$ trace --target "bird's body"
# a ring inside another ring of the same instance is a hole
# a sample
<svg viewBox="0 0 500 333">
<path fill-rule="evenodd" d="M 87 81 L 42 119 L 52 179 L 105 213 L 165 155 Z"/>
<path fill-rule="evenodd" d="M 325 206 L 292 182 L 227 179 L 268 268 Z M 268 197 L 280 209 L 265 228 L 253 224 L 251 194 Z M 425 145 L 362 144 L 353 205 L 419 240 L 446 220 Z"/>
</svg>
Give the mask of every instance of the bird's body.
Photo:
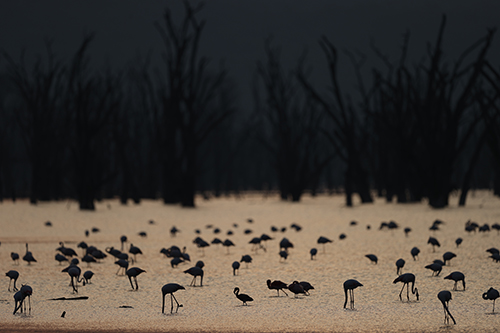
<svg viewBox="0 0 500 333">
<path fill-rule="evenodd" d="M 63 255 L 59 253 L 58 252 L 55 256 L 55 260 L 59 262 L 59 265 L 61 265 L 63 261 L 68 261 L 68 259 Z"/>
<path fill-rule="evenodd" d="M 320 236 L 317 241 L 318 244 L 322 244 L 323 246 L 323 252 L 325 252 L 325 244 L 329 243 L 333 243 L 331 242 L 333 241 L 327 238 L 328 237 Z"/>
<path fill-rule="evenodd" d="M 241 290 L 237 287 L 233 290 L 233 292 L 239 300 L 243 302 L 243 305 L 247 305 L 247 302 L 249 302 L 253 301 L 253 298 L 246 294 L 241 294 L 238 292 Z"/>
<path fill-rule="evenodd" d="M 233 275 L 236 275 L 236 271 L 240 268 L 240 263 L 238 261 L 234 261 L 232 264 L 233 271 Z"/>
<path fill-rule="evenodd" d="M 456 272 L 453 272 L 447 276 L 444 277 L 444 279 L 447 279 L 452 280 L 455 282 L 453 290 L 458 290 L 457 287 L 457 283 L 460 281 L 462 281 L 463 286 L 463 290 L 467 289 L 466 288 L 465 277 L 463 273 L 458 271 L 454 271 Z"/>
<path fill-rule="evenodd" d="M 414 260 L 416 260 L 417 257 L 420 252 L 420 251 L 417 247 L 413 247 L 410 252 L 411 252 L 411 254 Z"/>
<path fill-rule="evenodd" d="M 482 298 L 486 300 L 493 300 L 493 309 L 492 313 L 494 313 L 496 299 L 500 297 L 500 295 L 499 291 L 493 288 L 489 288 L 489 289 L 487 292 L 483 293 Z"/>
<path fill-rule="evenodd" d="M 131 253 L 132 254 L 134 258 L 133 262 L 137 261 L 136 260 L 136 255 L 139 254 L 143 254 L 140 248 L 136 246 L 135 247 L 132 243 L 130 244 L 129 253 Z"/>
<path fill-rule="evenodd" d="M 461 244 L 463 241 L 464 240 L 460 237 L 455 240 L 456 245 L 457 249 Z"/>
<path fill-rule="evenodd" d="M 6 276 L 10 278 L 9 283 L 8 291 L 10 291 L 10 286 L 12 281 L 14 281 L 13 286 L 13 291 L 18 291 L 18 290 L 16 286 L 16 282 L 19 276 L 19 272 L 15 270 L 9 270 L 6 274 Z"/>
<path fill-rule="evenodd" d="M 184 273 L 187 273 L 193 276 L 193 280 L 191 281 L 190 286 L 196 286 L 196 277 L 199 276 L 200 276 L 200 286 L 202 286 L 203 278 L 204 273 L 202 268 L 196 266 L 189 268 L 190 269 L 184 271 Z"/>
<path fill-rule="evenodd" d="M 73 292 L 78 293 L 77 284 L 77 283 L 81 281 L 79 279 L 81 274 L 81 270 L 78 266 L 74 265 L 72 265 L 68 268 L 67 272 L 70 277 L 71 281 L 71 285 L 73 289 Z"/>
<path fill-rule="evenodd" d="M 19 254 L 15 252 L 11 252 L 11 258 L 15 263 L 19 264 Z"/>
<path fill-rule="evenodd" d="M 440 243 L 439 242 L 436 238 L 432 237 L 429 237 L 427 244 L 431 244 L 433 247 L 433 252 L 435 252 L 435 246 L 440 247 Z"/>
<path fill-rule="evenodd" d="M 400 275 L 402 272 L 402 268 L 403 268 L 405 264 L 405 260 L 401 258 L 396 261 L 397 273 L 397 275 Z"/>
<path fill-rule="evenodd" d="M 271 282 L 271 281 L 269 278 L 266 282 L 269 289 L 274 290 L 272 289 L 277 290 L 278 298 L 280 289 L 284 294 L 288 296 L 286 292 L 282 289 L 284 289 L 288 288 L 287 284 L 279 280 L 275 280 Z"/>
<path fill-rule="evenodd" d="M 438 263 L 433 263 L 426 266 L 424 267 L 427 269 L 429 269 L 433 271 L 432 276 L 438 276 L 442 269 L 442 265 Z"/>
<path fill-rule="evenodd" d="M 419 300 L 419 296 L 418 289 L 414 287 L 415 281 L 415 275 L 411 273 L 406 273 L 401 275 L 393 281 L 394 284 L 398 282 L 402 282 L 403 286 L 399 294 L 399 297 L 401 301 L 402 299 L 401 295 L 404 288 L 406 285 L 407 289 L 407 299 L 409 302 L 409 285 L 411 282 L 411 290 L 413 294 L 416 294 L 417 301 Z"/>
<path fill-rule="evenodd" d="M 122 270 L 124 275 L 127 269 L 128 269 L 129 263 L 127 260 L 123 259 L 120 259 L 115 262 L 113 262 L 119 266 L 119 268 L 116 273 L 117 276 L 121 270 Z"/>
<path fill-rule="evenodd" d="M 367 257 L 372 263 L 376 264 L 378 263 L 378 259 L 376 255 L 372 254 L 368 254 L 364 256 Z"/>
<path fill-rule="evenodd" d="M 244 262 L 246 263 L 246 267 L 248 267 L 248 263 L 251 263 L 252 261 L 252 257 L 249 255 L 243 255 L 240 261 L 240 262 Z"/>
<path fill-rule="evenodd" d="M 128 276 L 129 280 L 133 290 L 134 290 L 134 287 L 132 281 L 132 277 L 135 281 L 135 290 L 138 290 L 137 276 L 146 271 L 140 268 L 136 267 L 131 267 L 133 268 L 128 269 L 125 274 Z"/>
<path fill-rule="evenodd" d="M 315 257 L 317 253 L 317 249 L 315 248 L 313 248 L 310 250 L 311 260 L 314 260 L 314 256 Z"/>
<path fill-rule="evenodd" d="M 345 299 L 344 308 L 346 308 L 347 302 L 349 297 L 348 296 L 348 292 L 350 296 L 350 309 L 354 309 L 354 290 L 355 288 L 363 286 L 361 283 L 356 280 L 353 279 L 349 279 L 344 282 L 343 286 L 345 295 Z"/>
<path fill-rule="evenodd" d="M 454 318 L 451 314 L 448 307 L 450 299 L 451 301 L 452 299 L 452 295 L 450 291 L 444 290 L 446 291 L 440 291 L 437 296 L 438 298 L 441 302 L 443 306 L 445 314 L 445 324 L 449 324 L 449 318 L 451 318 L 452 319 L 454 324 L 456 324 L 456 322 Z"/>
<path fill-rule="evenodd" d="M 309 295 L 309 290 L 311 290 L 315 289 L 310 283 L 305 281 L 302 281 L 298 283 L 303 287 L 304 290 L 306 295 Z"/>
<path fill-rule="evenodd" d="M 288 252 L 286 250 L 282 250 L 279 252 L 280 258 L 280 262 L 281 260 L 282 259 L 286 260 L 288 256 Z"/>
<path fill-rule="evenodd" d="M 293 281 L 288 287 L 289 290 L 295 294 L 295 296 L 296 296 L 300 294 L 306 294 L 306 291 L 305 291 L 303 286 L 297 281 Z"/>
<path fill-rule="evenodd" d="M 235 245 L 231 240 L 227 239 L 222 243 L 223 246 L 227 248 L 227 252 L 229 255 L 229 249 L 231 246 L 235 246 Z"/>
<path fill-rule="evenodd" d="M 85 283 L 89 284 L 90 283 L 92 282 L 90 281 L 94 274 L 92 271 L 89 270 L 84 272 L 83 277 L 85 279 Z"/>
<path fill-rule="evenodd" d="M 445 266 L 447 261 L 448 262 L 455 257 L 456 257 L 456 254 L 455 254 L 451 252 L 445 252 L 443 255 L 443 259 Z"/>
<path fill-rule="evenodd" d="M 182 286 L 176 283 L 167 283 L 169 284 L 165 284 L 162 288 L 162 313 L 164 313 L 165 302 L 165 298 L 166 294 L 170 294 L 171 296 L 171 313 L 173 313 L 173 300 L 175 300 L 177 304 L 176 312 L 177 312 L 179 307 L 183 307 L 181 303 L 180 305 L 173 294 L 173 293 L 179 290 L 184 290 L 186 289 Z"/>
</svg>

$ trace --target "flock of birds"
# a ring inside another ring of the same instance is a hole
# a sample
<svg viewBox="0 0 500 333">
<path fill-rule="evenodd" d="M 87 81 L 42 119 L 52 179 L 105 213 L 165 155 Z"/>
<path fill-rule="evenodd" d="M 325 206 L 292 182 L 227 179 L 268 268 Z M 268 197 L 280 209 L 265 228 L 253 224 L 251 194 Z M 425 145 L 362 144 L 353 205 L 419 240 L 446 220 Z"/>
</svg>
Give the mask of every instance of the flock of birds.
<svg viewBox="0 0 500 333">
<path fill-rule="evenodd" d="M 128 254 L 124 249 L 128 240 L 126 236 L 120 236 L 121 250 L 109 246 L 103 251 L 83 241 L 77 245 L 84 253 L 79 260 L 76 251 L 60 242 L 54 259 L 60 263 L 69 262 L 68 266 L 60 271 L 69 274 L 73 294 L 78 292 L 78 284 L 83 282 L 83 286 L 90 283 L 94 274 L 90 269 L 83 273 L 79 266 L 80 261 L 88 263 L 99 262 L 110 255 L 114 258 L 114 262 L 118 267 L 117 275 L 121 274 L 128 277 L 132 290 L 139 290 L 138 276 L 146 271 L 136 266 L 128 268 L 130 264 L 134 264 L 137 260 L 136 256 L 142 254 L 141 249 L 131 243 L 128 249 Z M 10 270 L 5 274 L 9 279 L 8 291 L 16 292 L 13 297 L 15 302 L 13 314 L 31 311 L 31 296 L 34 290 L 28 285 L 23 285 L 18 290 L 16 283 L 20 274 L 15 270 Z M 307 295 L 314 287 L 307 281 L 294 281 L 288 284 L 280 280 L 267 279 L 266 283 L 269 290 L 275 290 L 280 297 L 280 291 L 288 297 L 287 290 L 295 295 Z M 401 258 L 395 262 L 397 278 L 392 283 L 403 283 L 398 297 L 402 301 L 403 292 L 406 286 L 406 298 L 410 302 L 410 291 L 419 301 L 419 292 L 415 284 L 417 279 L 413 273 L 401 273 L 406 261 Z M 170 266 L 175 267 L 184 262 L 191 261 L 184 245 L 182 249 L 175 245 L 168 248 L 161 248 L 160 253 L 170 259 Z M 168 283 L 161 288 L 162 294 L 162 313 L 165 313 L 165 297 L 170 294 L 171 306 L 170 313 L 174 313 L 174 301 L 176 306 L 175 313 L 182 306 L 173 294 L 180 290 L 185 290 L 185 286 L 175 283 Z M 345 298 L 343 309 L 354 309 L 354 289 L 364 286 L 360 282 L 354 279 L 348 279 L 343 284 Z M 446 289 L 438 293 L 437 297 L 443 306 L 445 317 L 444 324 L 457 323 L 450 311 L 449 303 L 452 299 L 452 293 Z M 450 251 L 443 253 L 443 260 L 435 260 L 424 268 L 431 270 L 433 276 L 439 276 L 443 267 L 458 255 Z M 195 286 L 199 278 L 199 286 L 203 286 L 204 262 L 199 259 L 194 266 L 183 271 L 193 277 L 189 286 Z M 267 251 L 266 241 L 275 239 L 263 233 L 260 237 L 253 237 L 249 242 L 252 246 L 252 250 L 256 252 L 260 250 Z M 454 271 L 443 278 L 454 281 L 453 291 L 459 290 L 458 283 L 462 283 L 462 290 L 466 289 L 465 274 L 459 271 Z M 279 243 L 279 260 L 287 260 L 289 249 L 295 247 L 285 236 Z M 490 231 L 489 225 L 480 226 L 474 222 L 469 221 L 464 225 L 467 232 L 483 232 Z M 493 300 L 493 314 L 495 310 L 495 300 L 500 297 L 500 292 L 492 287 L 481 295 L 484 300 Z M 249 264 L 253 261 L 251 255 L 243 255 L 241 260 L 233 262 L 231 266 L 233 274 L 237 276 L 241 263 Z M 246 293 L 240 293 L 240 287 L 235 287 L 233 291 L 234 295 L 245 306 L 254 299 Z M 22 258 L 29 266 L 37 261 L 26 242 L 26 252 Z M 211 245 L 198 235 L 192 242 L 201 250 Z M 235 245 L 230 239 L 223 241 L 216 237 L 210 244 L 221 244 L 228 249 Z M 379 229 L 395 229 L 400 228 L 396 222 L 382 222 Z M 500 262 L 500 251 L 495 248 L 489 248 L 490 257 L 496 262 Z M 322 246 L 333 241 L 328 238 L 322 236 L 317 239 L 317 244 Z M 440 247 L 439 241 L 434 237 L 429 237 L 428 242 L 433 248 Z M 437 219 L 429 229 L 437 231 L 443 222 Z M 409 252 L 415 261 L 421 251 L 415 247 Z M 374 264 L 378 264 L 378 257 L 374 254 L 364 255 Z M 12 252 L 11 257 L 15 264 L 19 265 L 20 254 Z M 311 260 L 315 260 L 318 250 L 314 247 L 309 252 Z M 180 230 L 173 226 L 170 231 L 173 238 Z M 212 228 L 215 234 L 219 234 L 221 230 L 208 224 L 207 228 Z M 290 227 L 300 232 L 302 227 L 294 223 Z M 491 228 L 500 231 L 500 225 L 494 223 Z M 455 242 L 457 247 L 461 246 L 462 238 L 458 238 Z M 412 230 L 405 227 L 404 231 L 407 236 Z M 271 227 L 272 233 L 280 230 L 275 227 Z M 139 236 L 146 237 L 146 232 L 140 232 Z M 244 234 L 250 234 L 252 230 L 246 229 Z M 347 235 L 341 234 L 339 239 L 344 239 Z M 95 228 L 91 231 L 95 233 L 100 231 Z M 247 223 L 253 223 L 253 219 L 248 219 Z M 357 221 L 352 221 L 350 225 L 356 225 Z M 52 226 L 51 222 L 46 222 L 46 226 Z M 89 231 L 85 230 L 85 235 L 89 237 Z M 200 230 L 196 228 L 195 233 L 200 234 Z M 26 298 L 28 302 L 28 311 L 26 307 Z M 148 223 L 155 224 L 154 220 Z M 228 235 L 232 234 L 231 230 Z"/>
</svg>

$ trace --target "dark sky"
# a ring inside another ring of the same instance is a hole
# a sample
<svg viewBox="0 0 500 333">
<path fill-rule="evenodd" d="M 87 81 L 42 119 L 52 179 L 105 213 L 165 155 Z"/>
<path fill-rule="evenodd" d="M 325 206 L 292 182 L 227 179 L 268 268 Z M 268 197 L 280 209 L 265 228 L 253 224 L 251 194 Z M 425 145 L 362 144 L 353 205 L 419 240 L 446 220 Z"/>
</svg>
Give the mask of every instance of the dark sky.
<svg viewBox="0 0 500 333">
<path fill-rule="evenodd" d="M 500 0 L 494 0 L 412 0 L 309 0 L 208 0 L 199 17 L 207 20 L 202 42 L 202 52 L 217 64 L 223 59 L 233 78 L 239 84 L 244 103 L 249 102 L 249 87 L 257 59 L 263 59 L 263 47 L 265 38 L 272 35 L 276 45 L 282 46 L 282 55 L 290 65 L 294 64 L 304 49 L 308 48 L 309 62 L 314 69 L 313 77 L 319 81 L 325 68 L 322 55 L 317 43 L 319 37 L 324 33 L 339 49 L 360 50 L 367 53 L 372 60 L 376 57 L 369 52 L 370 39 L 393 59 L 397 57 L 402 34 L 408 29 L 412 32 L 410 52 L 416 58 L 422 57 L 426 50 L 426 42 L 435 40 L 442 14 L 447 13 L 448 21 L 445 37 L 445 51 L 451 59 L 484 34 L 486 29 L 500 24 Z M 157 55 L 162 51 L 161 40 L 153 25 L 156 20 L 161 22 L 165 7 L 169 5 L 177 16 L 183 17 L 182 1 L 93 0 L 87 1 L 50 0 L 36 1 L 17 0 L 13 1 L 3 1 L 0 10 L 0 47 L 16 57 L 23 48 L 31 55 L 43 52 L 43 40 L 47 37 L 53 40 L 54 50 L 62 57 L 73 53 L 85 32 L 97 32 L 96 38 L 90 50 L 94 63 L 99 65 L 107 62 L 119 68 L 133 60 L 138 53 L 144 55 L 149 51 Z M 496 35 L 490 57 L 494 63 L 500 65 L 500 36 Z M 349 62 L 343 54 L 340 63 L 343 70 L 341 80 L 352 83 Z"/>
</svg>

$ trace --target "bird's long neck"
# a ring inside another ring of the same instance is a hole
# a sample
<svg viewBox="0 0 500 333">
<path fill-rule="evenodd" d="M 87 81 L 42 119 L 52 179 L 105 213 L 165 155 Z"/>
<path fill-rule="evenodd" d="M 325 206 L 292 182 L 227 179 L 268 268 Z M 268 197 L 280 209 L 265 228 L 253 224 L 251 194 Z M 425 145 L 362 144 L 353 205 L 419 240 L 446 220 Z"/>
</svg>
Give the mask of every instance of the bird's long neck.
<svg viewBox="0 0 500 333">
<path fill-rule="evenodd" d="M 346 308 L 348 297 L 348 289 L 346 288 L 344 288 L 345 295 L 345 299 L 344 308 Z"/>
<path fill-rule="evenodd" d="M 415 281 L 412 281 L 412 285 L 411 290 L 412 290 L 412 294 L 416 294 L 417 301 L 418 299 L 419 301 L 419 296 L 418 289 L 413 285 L 415 285 Z"/>
<path fill-rule="evenodd" d="M 453 321 L 454 324 L 456 324 L 456 322 L 454 318 L 450 312 L 448 308 L 448 306 L 447 306 L 445 301 L 442 301 L 442 303 L 444 307 L 445 311 L 446 311 Z"/>
<path fill-rule="evenodd" d="M 487 292 L 486 292 L 482 294 L 482 298 L 485 300 L 488 300 L 489 299 L 488 294 Z"/>
</svg>

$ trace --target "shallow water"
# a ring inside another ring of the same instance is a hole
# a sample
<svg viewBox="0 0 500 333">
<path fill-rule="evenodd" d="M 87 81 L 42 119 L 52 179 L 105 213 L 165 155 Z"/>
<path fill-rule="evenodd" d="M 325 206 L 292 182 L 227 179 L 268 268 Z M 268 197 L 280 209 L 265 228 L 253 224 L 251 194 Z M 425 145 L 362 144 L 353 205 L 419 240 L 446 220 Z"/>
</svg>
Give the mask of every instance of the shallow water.
<svg viewBox="0 0 500 333">
<path fill-rule="evenodd" d="M 343 196 L 306 197 L 298 204 L 281 202 L 278 198 L 249 194 L 240 199 L 224 198 L 206 201 L 198 200 L 196 209 L 184 209 L 174 206 L 165 206 L 159 201 L 144 201 L 139 205 L 122 206 L 116 201 L 99 202 L 96 212 L 80 212 L 75 203 L 59 202 L 33 206 L 24 201 L 0 203 L 0 268 L 4 271 L 15 269 L 21 273 L 17 284 L 26 283 L 33 287 L 31 315 L 12 315 L 14 307 L 13 293 L 7 291 L 9 279 L 5 276 L 0 286 L 0 330 L 19 329 L 154 331 L 184 331 L 311 332 L 403 331 L 428 332 L 496 331 L 500 321 L 500 315 L 492 314 L 492 302 L 483 300 L 480 295 L 491 287 L 500 289 L 499 264 L 492 261 L 485 250 L 491 247 L 500 247 L 500 237 L 495 230 L 485 233 L 465 233 L 464 226 L 467 219 L 490 224 L 500 221 L 500 200 L 487 192 L 476 192 L 464 208 L 455 207 L 459 198 L 451 197 L 452 206 L 442 210 L 433 210 L 425 204 L 390 205 L 381 200 L 369 205 L 356 204 L 354 208 L 345 208 Z M 73 294 L 68 275 L 54 258 L 59 241 L 81 253 L 76 244 L 82 240 L 103 250 L 110 245 L 120 249 L 120 235 L 124 235 L 144 252 L 133 265 L 148 271 L 138 277 L 139 291 L 132 291 L 127 277 L 116 275 L 117 268 L 110 255 L 102 263 L 92 264 L 80 263 L 83 272 L 89 269 L 95 273 L 91 284 L 79 287 L 78 295 Z M 436 295 L 440 290 L 452 290 L 454 282 L 442 278 L 453 271 L 461 271 L 466 275 L 467 291 L 454 291 L 450 309 L 458 325 L 444 325 L 443 308 Z M 267 289 L 266 279 L 277 279 L 290 283 L 295 280 L 310 282 L 315 288 L 308 297 L 276 296 L 276 291 Z M 397 276 L 395 263 L 401 257 L 407 262 L 402 271 L 415 273 L 420 301 L 410 294 L 410 302 L 399 300 L 398 295 L 402 285 L 392 283 Z M 170 299 L 166 298 L 167 314 L 161 314 L 161 286 L 173 282 L 186 286 L 175 294 L 182 305 L 177 314 L 170 314 Z M 158 252 L 173 245 L 186 246 L 192 260 L 172 269 L 169 259 Z M 214 237 L 231 239 L 237 246 L 228 249 L 212 245 L 202 252 L 192 243 L 197 228 L 201 230 L 200 236 L 210 243 Z M 355 310 L 343 310 L 344 296 L 342 285 L 346 279 L 356 279 L 365 286 L 355 289 Z M 438 277 L 431 277 L 431 271 L 423 267 L 447 251 L 458 254 Z M 203 287 L 189 287 L 192 277 L 182 272 L 193 266 L 198 259 L 205 262 Z M 26 241 L 38 262 L 29 265 L 22 261 L 17 266 L 10 258 L 11 251 L 24 255 Z M 252 252 L 250 238 L 266 233 L 275 239 L 267 242 L 267 251 Z M 280 261 L 278 242 L 285 236 L 294 244 L 287 261 Z M 247 266 L 243 262 L 237 276 L 233 276 L 231 263 L 250 253 L 254 261 Z M 236 286 L 255 300 L 244 307 L 232 292 Z M 378 230 L 381 222 L 395 220 L 401 227 L 396 230 Z M 435 236 L 442 244 L 434 253 L 427 241 L 429 236 Z M 429 227 L 436 218 L 446 222 L 439 231 L 430 231 Z M 88 296 L 89 300 L 51 301 L 50 298 Z M 414 245 L 422 250 L 417 261 L 412 260 L 410 250 Z M 316 243 L 319 236 L 326 236 L 335 242 L 323 246 Z M 370 253 L 377 254 L 379 263 L 373 265 L 364 255 Z M 271 233 L 270 225 L 288 227 L 286 232 Z M 84 237 L 84 230 L 99 227 L 101 232 Z M 172 238 L 169 230 L 174 225 L 182 231 Z M 316 259 L 310 260 L 309 249 L 318 247 Z M 223 231 L 218 235 L 206 227 L 209 223 Z M 297 232 L 289 227 L 294 222 L 302 226 L 302 231 Z M 465 239 L 460 247 L 456 249 L 455 240 L 458 236 Z M 403 227 L 413 228 L 408 237 L 404 236 Z M 140 231 L 148 232 L 147 239 L 137 235 Z M 252 234 L 243 234 L 246 228 L 254 230 Z M 50 220 L 53 227 L 45 227 L 44 222 Z M 359 221 L 357 226 L 349 226 L 352 220 Z M 346 233 L 346 239 L 339 240 L 340 233 Z M 227 230 L 232 230 L 234 235 L 226 236 Z M 123 304 L 133 308 L 120 308 Z"/>
</svg>

